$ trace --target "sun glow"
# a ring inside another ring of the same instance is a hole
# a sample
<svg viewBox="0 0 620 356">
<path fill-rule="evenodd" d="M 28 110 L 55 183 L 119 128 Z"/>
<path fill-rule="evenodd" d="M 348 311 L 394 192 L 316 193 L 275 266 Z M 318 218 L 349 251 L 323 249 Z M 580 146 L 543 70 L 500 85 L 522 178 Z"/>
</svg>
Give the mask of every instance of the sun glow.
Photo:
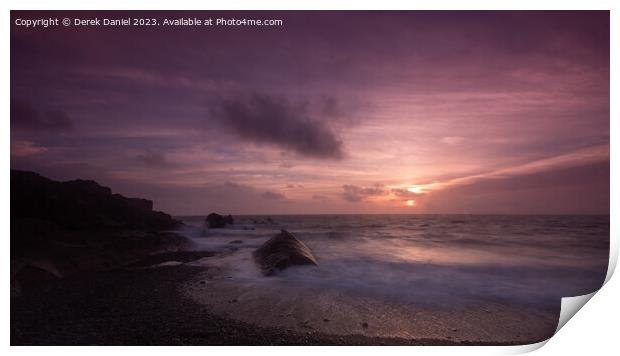
<svg viewBox="0 0 620 356">
<path fill-rule="evenodd" d="M 414 193 L 419 194 L 423 192 L 423 188 L 419 186 L 412 186 L 407 188 L 407 191 Z"/>
<path fill-rule="evenodd" d="M 407 206 L 410 207 L 416 206 L 415 205 L 415 201 L 413 200 L 408 200 L 406 203 Z"/>
</svg>

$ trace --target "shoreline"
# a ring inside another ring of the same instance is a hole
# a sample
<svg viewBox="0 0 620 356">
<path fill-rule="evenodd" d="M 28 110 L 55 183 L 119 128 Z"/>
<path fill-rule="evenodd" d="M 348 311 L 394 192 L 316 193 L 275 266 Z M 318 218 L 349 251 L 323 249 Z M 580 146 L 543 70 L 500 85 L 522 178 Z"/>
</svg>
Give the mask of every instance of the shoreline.
<svg viewBox="0 0 620 356">
<path fill-rule="evenodd" d="M 275 327 L 262 327 L 217 315 L 204 306 L 183 295 L 181 288 L 184 284 L 195 280 L 210 268 L 180 264 L 153 268 L 146 265 L 169 260 L 170 256 L 154 255 L 144 265 L 137 264 L 112 270 L 82 274 L 40 283 L 20 296 L 11 298 L 11 345 L 341 345 L 522 345 L 523 343 L 500 343 L 469 340 L 453 341 L 442 339 L 414 339 L 375 337 L 358 334 L 350 335 L 334 335 L 312 330 L 305 332 Z M 200 256 L 195 252 L 188 252 L 193 254 L 187 261 Z M 203 251 L 204 257 L 213 256 L 212 252 Z M 532 340 L 526 343 L 535 343 L 543 340 Z"/>
</svg>

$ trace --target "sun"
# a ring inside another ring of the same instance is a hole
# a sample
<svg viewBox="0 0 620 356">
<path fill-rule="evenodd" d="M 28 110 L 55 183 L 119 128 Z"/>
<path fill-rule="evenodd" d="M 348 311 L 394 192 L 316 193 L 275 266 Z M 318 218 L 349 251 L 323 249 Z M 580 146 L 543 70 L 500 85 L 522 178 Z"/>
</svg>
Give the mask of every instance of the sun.
<svg viewBox="0 0 620 356">
<path fill-rule="evenodd" d="M 407 206 L 411 207 L 415 206 L 415 201 L 413 200 L 407 200 L 406 203 Z"/>
</svg>

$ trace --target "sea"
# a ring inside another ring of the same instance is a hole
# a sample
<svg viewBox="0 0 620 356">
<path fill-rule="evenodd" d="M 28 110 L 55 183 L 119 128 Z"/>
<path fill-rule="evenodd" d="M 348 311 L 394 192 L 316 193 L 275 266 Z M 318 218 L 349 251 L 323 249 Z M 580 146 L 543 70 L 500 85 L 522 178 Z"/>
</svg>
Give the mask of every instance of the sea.
<svg viewBox="0 0 620 356">
<path fill-rule="evenodd" d="M 180 218 L 186 225 L 178 232 L 194 240 L 198 249 L 221 251 L 228 278 L 236 280 L 238 284 L 254 288 L 264 281 L 275 281 L 293 288 L 332 292 L 400 304 L 423 306 L 440 310 L 490 303 L 557 308 L 562 297 L 575 296 L 591 293 L 601 287 L 606 276 L 609 257 L 610 219 L 607 215 L 271 215 L 234 216 L 234 224 L 222 229 L 205 229 L 204 216 Z M 318 262 L 318 266 L 302 266 L 286 269 L 272 277 L 264 277 L 251 257 L 251 252 L 284 228 L 310 247 Z"/>
</svg>

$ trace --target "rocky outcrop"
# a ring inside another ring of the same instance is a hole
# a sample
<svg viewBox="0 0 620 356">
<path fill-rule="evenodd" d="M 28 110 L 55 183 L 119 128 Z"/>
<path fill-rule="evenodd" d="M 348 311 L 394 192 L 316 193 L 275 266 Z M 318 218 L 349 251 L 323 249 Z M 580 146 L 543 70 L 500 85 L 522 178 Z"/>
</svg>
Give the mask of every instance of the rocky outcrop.
<svg viewBox="0 0 620 356">
<path fill-rule="evenodd" d="M 273 237 L 266 242 L 253 253 L 254 259 L 265 275 L 271 275 L 277 271 L 284 269 L 292 265 L 319 265 L 311 251 L 306 245 L 286 230 L 282 230 L 279 234 Z"/>
<path fill-rule="evenodd" d="M 219 228 L 223 228 L 227 225 L 235 223 L 234 222 L 234 218 L 230 215 L 225 216 L 215 213 L 211 213 L 206 217 L 205 222 L 205 226 L 210 229 Z"/>
<path fill-rule="evenodd" d="M 54 181 L 32 172 L 11 170 L 11 180 L 10 184 L 11 198 L 11 221 L 19 219 L 33 219 L 49 222 L 61 228 L 71 230 L 114 229 L 130 229 L 163 230 L 173 229 L 179 226 L 181 222 L 164 213 L 152 210 L 154 205 L 150 200 L 135 198 L 128 198 L 118 194 L 112 194 L 111 189 L 100 185 L 93 181 L 87 180 L 76 180 L 65 182 Z"/>
<path fill-rule="evenodd" d="M 17 285 L 27 285 L 29 281 L 42 280 L 48 275 L 38 270 L 46 271 L 57 277 L 61 277 L 82 272 L 114 268 L 156 253 L 186 249 L 191 246 L 191 241 L 185 237 L 166 231 L 180 226 L 181 222 L 162 212 L 153 211 L 153 201 L 113 194 L 110 189 L 88 180 L 77 180 L 65 182 L 54 181 L 32 172 L 11 170 L 10 196 L 11 246 L 11 283 Z"/>
</svg>

